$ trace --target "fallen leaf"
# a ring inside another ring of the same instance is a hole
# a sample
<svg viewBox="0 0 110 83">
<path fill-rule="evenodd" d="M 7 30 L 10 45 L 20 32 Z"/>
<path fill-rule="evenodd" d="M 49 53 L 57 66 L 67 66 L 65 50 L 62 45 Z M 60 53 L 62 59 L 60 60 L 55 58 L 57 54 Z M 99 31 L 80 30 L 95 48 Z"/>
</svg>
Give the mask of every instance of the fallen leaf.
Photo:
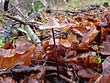
<svg viewBox="0 0 110 83">
<path fill-rule="evenodd" d="M 64 48 L 70 48 L 71 46 L 71 44 L 68 39 L 62 39 L 61 38 L 60 43 Z"/>
<path fill-rule="evenodd" d="M 93 40 L 94 40 L 96 36 L 97 36 L 99 31 L 97 30 L 95 29 L 97 28 L 91 28 L 91 30 L 85 34 L 84 35 L 82 39 L 82 42 L 91 43 L 92 41 Z"/>
<path fill-rule="evenodd" d="M 22 38 L 19 38 L 17 39 L 15 44 L 16 46 L 16 48 L 14 49 L 6 49 L 0 48 L 0 69 L 6 69 L 14 66 L 19 64 L 20 65 L 24 65 L 22 64 L 27 65 L 29 65 L 31 61 L 32 57 L 35 47 L 35 45 L 31 43 L 30 43 L 21 37 Z"/>
</svg>

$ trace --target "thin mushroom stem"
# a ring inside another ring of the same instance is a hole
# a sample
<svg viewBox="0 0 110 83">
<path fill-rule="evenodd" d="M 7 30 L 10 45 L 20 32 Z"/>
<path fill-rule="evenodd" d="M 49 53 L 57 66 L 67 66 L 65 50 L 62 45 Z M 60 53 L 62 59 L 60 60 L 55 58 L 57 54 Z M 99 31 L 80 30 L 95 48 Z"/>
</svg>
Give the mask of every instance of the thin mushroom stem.
<svg viewBox="0 0 110 83">
<path fill-rule="evenodd" d="M 52 28 L 52 32 L 54 44 L 54 48 L 55 52 L 54 54 L 56 58 L 56 63 L 57 71 L 58 79 L 60 77 L 59 74 L 59 68 L 58 64 L 57 60 L 58 62 L 57 57 L 58 55 L 56 50 L 57 46 L 55 40 L 54 28 Z"/>
</svg>

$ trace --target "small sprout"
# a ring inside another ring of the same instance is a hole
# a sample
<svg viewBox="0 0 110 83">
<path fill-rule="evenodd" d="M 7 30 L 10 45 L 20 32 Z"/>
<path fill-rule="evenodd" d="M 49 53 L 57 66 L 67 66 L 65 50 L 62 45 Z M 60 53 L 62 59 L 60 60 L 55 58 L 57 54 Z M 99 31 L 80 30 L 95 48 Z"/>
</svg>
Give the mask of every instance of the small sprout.
<svg viewBox="0 0 110 83">
<path fill-rule="evenodd" d="M 97 59 L 99 64 L 102 63 L 102 58 L 99 56 Z"/>
<path fill-rule="evenodd" d="M 102 45 L 100 45 L 99 48 L 104 48 L 104 46 Z"/>
</svg>

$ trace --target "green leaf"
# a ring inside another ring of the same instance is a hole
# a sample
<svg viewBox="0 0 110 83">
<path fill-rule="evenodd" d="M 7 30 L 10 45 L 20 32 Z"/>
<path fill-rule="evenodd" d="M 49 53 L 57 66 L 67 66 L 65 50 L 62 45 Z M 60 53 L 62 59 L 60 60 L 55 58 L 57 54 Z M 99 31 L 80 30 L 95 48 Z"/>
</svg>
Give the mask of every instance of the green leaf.
<svg viewBox="0 0 110 83">
<path fill-rule="evenodd" d="M 2 18 L 0 18 L 0 23 L 1 23 L 5 24 L 6 22 L 6 20 Z"/>
<path fill-rule="evenodd" d="M 0 36 L 0 46 L 3 46 L 4 45 L 3 40 L 2 36 L 1 38 Z"/>
<path fill-rule="evenodd" d="M 34 11 L 36 11 L 40 8 L 44 6 L 43 5 L 39 0 L 36 0 L 34 3 Z"/>
</svg>

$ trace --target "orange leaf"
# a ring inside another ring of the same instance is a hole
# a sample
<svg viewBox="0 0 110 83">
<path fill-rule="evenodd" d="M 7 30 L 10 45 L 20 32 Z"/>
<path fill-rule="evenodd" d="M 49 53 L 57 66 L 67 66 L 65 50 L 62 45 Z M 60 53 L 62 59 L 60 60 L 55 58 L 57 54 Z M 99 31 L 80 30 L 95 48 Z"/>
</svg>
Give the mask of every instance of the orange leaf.
<svg viewBox="0 0 110 83">
<path fill-rule="evenodd" d="M 16 45 L 15 43 L 16 47 L 15 49 L 6 49 L 0 48 L 0 69 L 6 69 L 10 67 L 12 67 L 18 64 L 21 65 L 29 65 L 29 64 L 31 61 L 34 49 L 35 49 L 35 45 L 28 42 L 24 39 L 22 38 L 21 40 L 20 38 L 16 40 Z"/>
</svg>

